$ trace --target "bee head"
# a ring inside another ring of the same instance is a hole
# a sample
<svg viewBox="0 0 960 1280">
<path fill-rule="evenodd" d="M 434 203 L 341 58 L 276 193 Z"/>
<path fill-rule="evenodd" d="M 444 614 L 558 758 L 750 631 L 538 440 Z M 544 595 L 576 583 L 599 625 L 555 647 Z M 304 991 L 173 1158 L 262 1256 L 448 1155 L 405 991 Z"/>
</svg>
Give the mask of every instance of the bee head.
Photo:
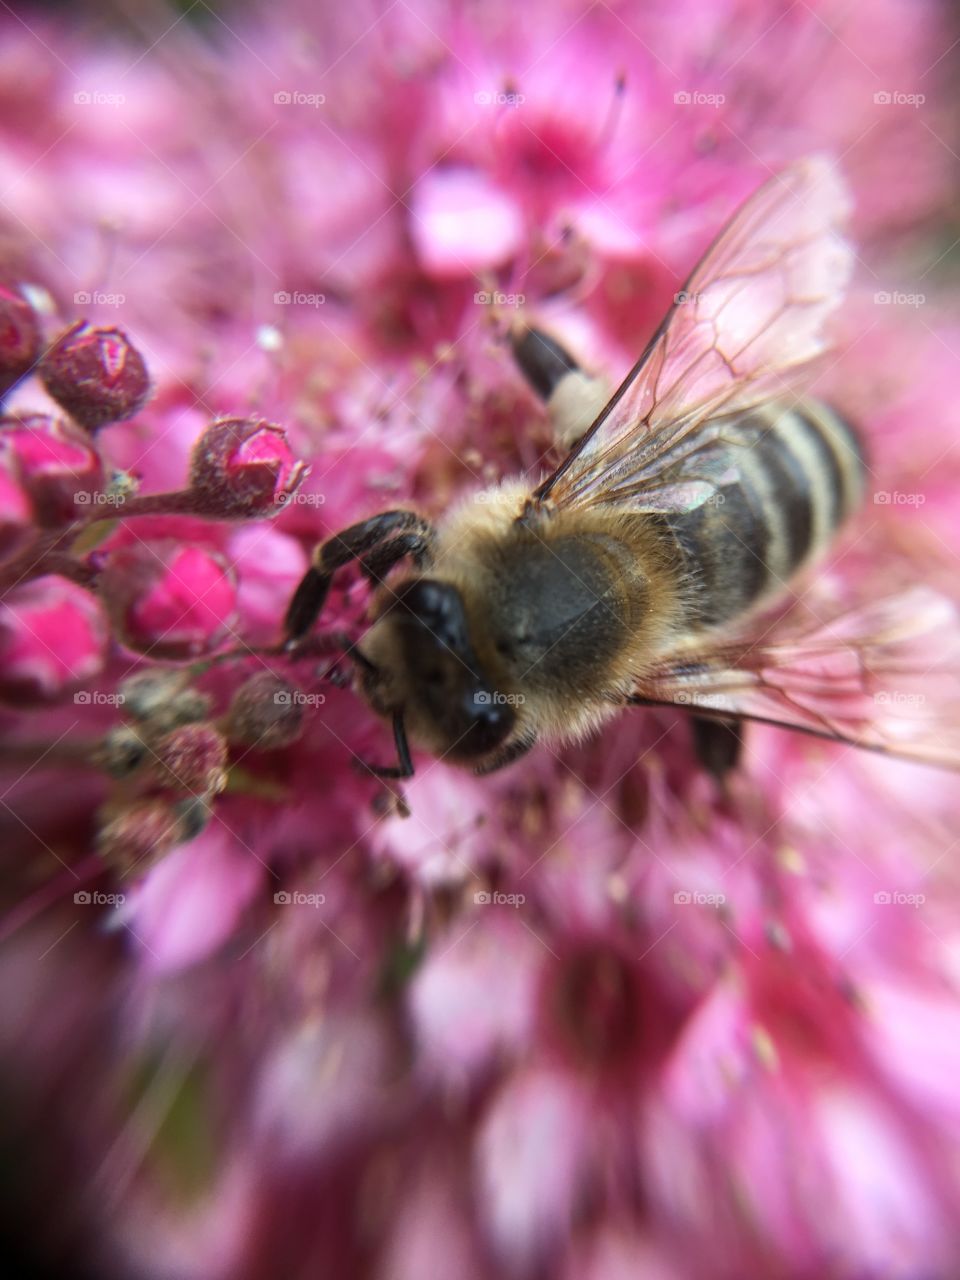
<svg viewBox="0 0 960 1280">
<path fill-rule="evenodd" d="M 373 655 L 378 674 L 367 684 L 371 699 L 381 712 L 399 708 L 386 706 L 370 686 L 385 678 L 393 685 L 393 700 L 401 700 L 412 728 L 422 728 L 420 735 L 440 745 L 440 752 L 452 760 L 471 760 L 484 755 L 508 739 L 517 718 L 514 709 L 490 685 L 479 666 L 470 637 L 467 616 L 460 593 L 452 584 L 435 579 L 415 578 L 400 586 L 379 624 L 379 641 Z"/>
</svg>

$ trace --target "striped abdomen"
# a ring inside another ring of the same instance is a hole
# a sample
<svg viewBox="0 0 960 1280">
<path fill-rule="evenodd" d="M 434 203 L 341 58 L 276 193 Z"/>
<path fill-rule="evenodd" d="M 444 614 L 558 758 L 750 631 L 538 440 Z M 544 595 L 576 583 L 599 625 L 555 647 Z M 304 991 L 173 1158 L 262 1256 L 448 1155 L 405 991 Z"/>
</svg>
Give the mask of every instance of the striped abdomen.
<svg viewBox="0 0 960 1280">
<path fill-rule="evenodd" d="M 854 431 L 833 411 L 817 401 L 788 406 L 773 404 L 730 419 L 720 440 L 682 467 L 682 475 L 722 480 L 716 497 L 690 512 L 663 517 L 677 548 L 687 580 L 687 624 L 698 629 L 724 623 L 785 587 L 799 568 L 828 545 L 837 527 L 858 504 L 864 488 L 864 459 Z"/>
</svg>

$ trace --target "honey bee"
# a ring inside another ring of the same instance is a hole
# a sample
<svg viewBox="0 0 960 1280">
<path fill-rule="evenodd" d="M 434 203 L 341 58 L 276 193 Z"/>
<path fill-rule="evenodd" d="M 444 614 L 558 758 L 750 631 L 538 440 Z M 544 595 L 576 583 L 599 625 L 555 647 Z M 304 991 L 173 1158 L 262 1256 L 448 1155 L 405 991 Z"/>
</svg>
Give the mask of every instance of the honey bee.
<svg viewBox="0 0 960 1280">
<path fill-rule="evenodd" d="M 759 720 L 884 752 L 959 767 L 955 608 L 924 587 L 819 612 L 783 606 L 797 577 L 829 547 L 867 489 L 867 469 L 857 433 L 832 408 L 796 394 L 796 377 L 827 349 L 826 322 L 842 301 L 854 253 L 843 231 L 850 203 L 839 175 L 825 158 L 813 155 L 791 166 L 754 192 L 708 250 L 627 377 L 596 414 L 589 403 L 596 390 L 561 345 L 532 327 L 513 334 L 518 367 L 552 410 L 558 437 L 571 447 L 557 469 L 535 487 L 512 478 L 451 510 L 436 527 L 412 510 L 389 510 L 352 526 L 321 544 L 287 611 L 284 635 L 292 648 L 318 619 L 335 573 L 352 561 L 375 586 L 370 627 L 351 652 L 361 697 L 393 727 L 398 764 L 368 767 L 386 778 L 412 776 L 411 743 L 445 761 L 485 774 L 509 764 L 540 742 L 556 745 L 589 734 L 627 705 L 682 706 L 729 738 L 700 737 L 701 756 L 719 774 L 733 764 L 740 720 Z M 945 675 L 948 683 L 936 699 L 909 694 L 914 680 Z"/>
</svg>

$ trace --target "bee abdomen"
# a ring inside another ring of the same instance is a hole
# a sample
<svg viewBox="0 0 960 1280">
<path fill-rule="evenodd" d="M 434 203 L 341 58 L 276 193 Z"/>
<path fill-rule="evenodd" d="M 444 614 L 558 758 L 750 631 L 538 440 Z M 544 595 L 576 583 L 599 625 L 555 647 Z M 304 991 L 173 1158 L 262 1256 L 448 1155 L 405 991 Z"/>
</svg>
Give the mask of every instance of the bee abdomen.
<svg viewBox="0 0 960 1280">
<path fill-rule="evenodd" d="M 768 405 L 728 421 L 719 440 L 695 462 L 686 464 L 683 473 L 720 478 L 716 496 L 691 512 L 667 517 L 667 523 L 681 553 L 687 576 L 688 623 L 701 627 L 715 626 L 736 617 L 763 598 L 784 589 L 795 572 L 828 545 L 840 523 L 857 507 L 864 487 L 864 460 L 855 433 L 834 410 L 818 402 L 810 401 L 795 405 Z"/>
</svg>

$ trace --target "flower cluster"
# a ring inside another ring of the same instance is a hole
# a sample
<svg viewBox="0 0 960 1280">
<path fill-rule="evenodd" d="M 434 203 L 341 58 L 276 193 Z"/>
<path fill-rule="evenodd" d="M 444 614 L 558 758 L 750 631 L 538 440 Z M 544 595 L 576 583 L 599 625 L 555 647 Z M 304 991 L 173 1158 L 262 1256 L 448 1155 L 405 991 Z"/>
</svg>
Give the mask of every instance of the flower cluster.
<svg viewBox="0 0 960 1280">
<path fill-rule="evenodd" d="M 853 184 L 861 273 L 819 388 L 865 428 L 876 490 L 925 498 L 868 505 L 818 582 L 825 593 L 894 563 L 950 592 L 956 579 L 960 324 L 934 273 L 951 156 L 946 15 L 933 0 L 561 5 L 438 7 L 421 0 L 371 11 L 285 2 L 207 14 L 217 33 L 151 8 L 143 33 L 104 40 L 54 14 L 2 19 L 0 36 L 0 690 L 4 893 L 0 932 L 0 1061 L 15 1116 L 3 1138 L 28 1171 L 20 1251 L 54 1266 L 179 1280 L 321 1274 L 382 1280 L 768 1276 L 951 1280 L 960 1266 L 958 926 L 952 856 L 958 799 L 949 776 L 751 726 L 741 769 L 722 789 L 697 766 L 684 714 L 652 710 L 622 719 L 597 740 L 478 779 L 423 756 L 402 795 L 355 764 L 388 757 L 390 738 L 346 687 L 342 650 L 361 628 L 368 589 L 358 574 L 337 581 L 320 629 L 295 653 L 282 647 L 281 619 L 316 541 L 380 509 L 413 504 L 436 517 L 460 494 L 545 466 L 551 444 L 543 412 L 512 365 L 505 336 L 521 308 L 612 380 L 628 369 L 719 225 L 771 170 L 815 149 L 835 152 Z"/>
</svg>

